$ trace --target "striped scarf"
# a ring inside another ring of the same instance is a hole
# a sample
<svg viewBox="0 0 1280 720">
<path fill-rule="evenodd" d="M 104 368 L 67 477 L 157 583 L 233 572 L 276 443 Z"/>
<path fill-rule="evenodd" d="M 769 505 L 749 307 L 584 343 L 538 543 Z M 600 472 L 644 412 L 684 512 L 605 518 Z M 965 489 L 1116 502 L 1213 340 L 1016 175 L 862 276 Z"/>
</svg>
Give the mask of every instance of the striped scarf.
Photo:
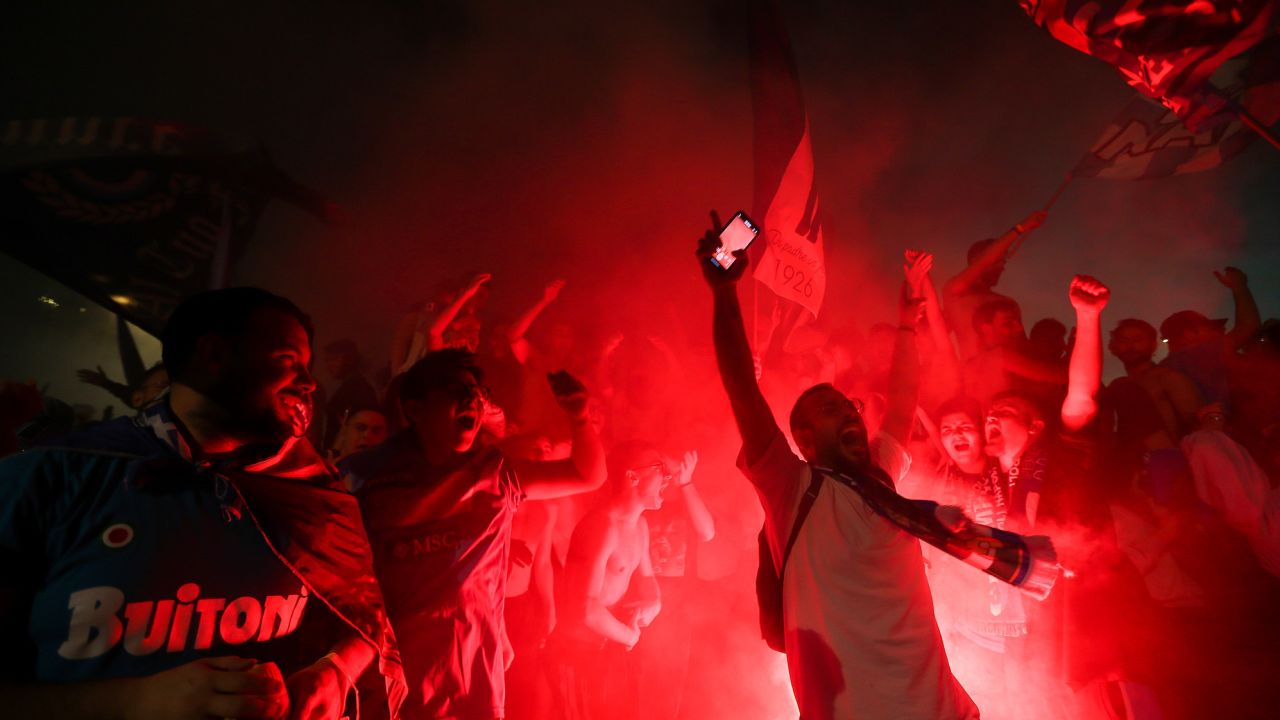
<svg viewBox="0 0 1280 720">
<path fill-rule="evenodd" d="M 867 475 L 856 477 L 825 467 L 813 466 L 815 470 L 850 488 L 876 513 L 909 534 L 998 579 L 1017 587 L 1038 600 L 1047 598 L 1061 571 L 1051 539 L 1046 536 L 1027 536 L 972 522 L 957 508 L 941 505 L 932 501 L 907 499 L 897 493 L 887 475 L 875 466 L 867 467 Z"/>
</svg>

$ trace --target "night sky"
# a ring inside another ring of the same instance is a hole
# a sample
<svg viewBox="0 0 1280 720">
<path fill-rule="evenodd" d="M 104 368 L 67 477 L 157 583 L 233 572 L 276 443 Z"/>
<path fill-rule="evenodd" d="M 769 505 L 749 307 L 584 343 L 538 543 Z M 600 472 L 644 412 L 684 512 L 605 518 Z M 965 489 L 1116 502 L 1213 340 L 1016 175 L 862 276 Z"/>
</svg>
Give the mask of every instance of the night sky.
<svg viewBox="0 0 1280 720">
<path fill-rule="evenodd" d="M 350 221 L 331 228 L 282 203 L 272 204 L 237 272 L 238 279 L 289 295 L 318 319 L 320 342 L 350 335 L 381 360 L 398 312 L 439 284 L 478 271 L 493 272 L 493 316 L 511 316 L 554 276 L 570 281 L 557 313 L 587 312 L 594 326 L 652 328 L 676 308 L 695 307 L 690 332 L 703 332 L 706 298 L 689 254 L 711 206 L 726 214 L 751 203 L 751 124 L 743 11 L 739 2 L 560 3 L 521 7 L 509 2 L 303 2 L 299 4 L 25 3 L 9 9 L 0 34 L 0 98 L 8 118 L 128 114 L 183 121 L 263 143 L 281 167 L 346 207 Z M 959 269 L 969 243 L 1001 232 L 1041 205 L 1132 92 L 1107 65 L 1062 46 L 1032 24 L 1013 1 L 872 3 L 787 2 L 785 15 L 807 100 L 827 229 L 830 313 L 859 327 L 887 318 L 903 247 L 934 250 L 938 283 Z M 1247 270 L 1265 318 L 1280 310 L 1280 153 L 1259 142 L 1220 169 L 1188 176 L 1138 182 L 1079 179 L 1011 264 L 1000 289 L 1022 301 L 1027 326 L 1042 316 L 1071 317 L 1065 289 L 1073 272 L 1088 272 L 1112 284 L 1115 296 L 1103 326 L 1130 315 L 1157 323 L 1179 308 L 1229 316 L 1229 295 L 1209 271 L 1231 264 Z M 67 291 L 6 259 L 0 263 L 0 325 L 7 338 L 0 376 L 51 382 L 55 394 L 103 403 L 103 394 L 79 389 L 70 370 L 100 363 L 115 375 L 110 320 Z M 60 300 L 59 309 L 35 301 L 42 294 Z"/>
</svg>

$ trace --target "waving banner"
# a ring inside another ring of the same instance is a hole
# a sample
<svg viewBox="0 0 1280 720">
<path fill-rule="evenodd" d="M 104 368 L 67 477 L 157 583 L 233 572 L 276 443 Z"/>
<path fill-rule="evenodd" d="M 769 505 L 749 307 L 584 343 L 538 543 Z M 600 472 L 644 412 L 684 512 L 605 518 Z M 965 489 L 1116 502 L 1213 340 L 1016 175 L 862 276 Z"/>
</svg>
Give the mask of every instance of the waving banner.
<svg viewBox="0 0 1280 720">
<path fill-rule="evenodd" d="M 826 277 L 822 229 L 809 128 L 791 49 L 774 6 L 766 0 L 751 0 L 750 70 L 754 127 L 755 217 L 762 220 L 765 248 L 753 275 L 782 298 L 796 303 L 817 317 L 825 293 Z"/>
</svg>

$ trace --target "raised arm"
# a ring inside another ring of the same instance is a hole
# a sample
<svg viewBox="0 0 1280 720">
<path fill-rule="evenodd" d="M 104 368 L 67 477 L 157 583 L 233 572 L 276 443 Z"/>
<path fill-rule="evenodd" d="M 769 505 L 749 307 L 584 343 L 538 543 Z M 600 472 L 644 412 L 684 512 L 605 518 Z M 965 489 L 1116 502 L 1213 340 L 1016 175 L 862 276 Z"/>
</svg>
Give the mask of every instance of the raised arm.
<svg viewBox="0 0 1280 720">
<path fill-rule="evenodd" d="M 547 375 L 553 393 L 567 416 L 571 429 L 572 452 L 569 459 L 545 462 L 522 460 L 510 460 L 525 493 L 530 500 L 544 500 L 596 490 L 604 484 L 607 474 L 604 448 L 589 420 L 587 391 L 581 382 L 564 371 Z"/>
<path fill-rule="evenodd" d="M 96 370 L 83 369 L 77 370 L 77 377 L 81 382 L 102 388 L 129 406 L 132 398 L 132 389 L 126 384 L 113 381 L 106 375 L 101 366 L 97 366 Z"/>
<path fill-rule="evenodd" d="M 508 330 L 507 339 L 511 347 L 512 353 L 521 364 L 527 364 L 532 349 L 525 336 L 532 324 L 549 305 L 556 299 L 566 283 L 561 279 L 557 279 L 547 284 L 540 299 L 531 306 L 514 321 Z"/>
<path fill-rule="evenodd" d="M 1065 384 L 1068 379 L 1067 370 L 1061 364 L 1030 357 L 1016 351 L 1005 348 L 1000 351 L 1001 364 L 1005 371 L 1036 382 L 1059 385 Z"/>
<path fill-rule="evenodd" d="M 917 250 L 906 250 L 904 269 L 914 294 L 924 300 L 925 317 L 934 349 L 931 372 L 940 386 L 938 395 L 942 398 L 954 397 L 960 390 L 961 367 L 955 346 L 952 341 L 937 292 L 930 274 L 933 263 L 933 254 Z"/>
<path fill-rule="evenodd" d="M 1093 420 L 1097 413 L 1097 394 L 1100 388 L 1102 367 L 1101 314 L 1109 299 L 1110 290 L 1096 279 L 1083 275 L 1076 275 L 1070 283 L 1069 296 L 1076 313 L 1076 340 L 1070 356 L 1067 393 L 1061 408 L 1061 417 L 1063 428 L 1069 431 L 1078 431 Z"/>
<path fill-rule="evenodd" d="M 698 460 L 697 451 L 691 450 L 684 453 L 683 458 L 679 465 L 678 488 L 684 501 L 689 522 L 698 540 L 705 542 L 711 541 L 715 535 L 715 529 L 714 520 L 700 494 L 694 484 L 693 477 Z"/>
<path fill-rule="evenodd" d="M 989 270 L 1004 260 L 1013 245 L 1019 238 L 1037 228 L 1043 223 L 1048 214 L 1043 211 L 1035 211 L 1002 235 L 988 247 L 963 270 L 944 284 L 944 294 L 949 297 L 967 292 L 973 284 Z"/>
<path fill-rule="evenodd" d="M 737 294 L 737 283 L 747 270 L 748 260 L 745 250 L 734 253 L 736 260 L 728 270 L 722 270 L 710 262 L 720 243 L 717 230 L 713 229 L 700 239 L 697 252 L 698 263 L 713 296 L 713 345 L 722 383 L 728 395 L 733 414 L 743 440 L 747 464 L 753 464 L 761 458 L 781 432 L 757 384 L 753 359 Z M 713 226 L 718 229 L 720 220 L 712 213 Z"/>
<path fill-rule="evenodd" d="M 887 404 L 882 430 L 904 445 L 910 437 L 910 431 L 918 400 L 920 384 L 920 373 L 916 334 L 919 322 L 924 310 L 924 300 L 914 295 L 908 282 L 904 282 L 900 293 L 898 330 L 893 349 L 888 381 Z"/>
<path fill-rule="evenodd" d="M 429 351 L 444 349 L 444 333 L 465 305 L 478 291 L 482 285 L 491 279 L 491 275 L 487 273 L 481 273 L 472 277 L 467 286 L 460 291 L 453 301 L 443 308 L 432 320 L 428 328 L 427 335 Z"/>
<path fill-rule="evenodd" d="M 1257 332 L 1261 325 L 1260 313 L 1256 301 L 1248 287 L 1246 274 L 1236 267 L 1226 267 L 1223 272 L 1214 272 L 1215 277 L 1225 286 L 1231 290 L 1234 306 L 1235 320 L 1232 329 L 1226 334 L 1231 352 L 1238 350 Z"/>
</svg>

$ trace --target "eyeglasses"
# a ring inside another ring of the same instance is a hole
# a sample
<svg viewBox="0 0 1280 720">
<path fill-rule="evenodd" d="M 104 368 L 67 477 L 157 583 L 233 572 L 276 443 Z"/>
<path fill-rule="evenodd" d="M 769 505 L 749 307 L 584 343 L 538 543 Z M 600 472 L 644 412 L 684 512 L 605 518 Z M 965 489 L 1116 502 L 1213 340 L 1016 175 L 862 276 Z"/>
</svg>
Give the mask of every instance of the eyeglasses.
<svg viewBox="0 0 1280 720">
<path fill-rule="evenodd" d="M 629 469 L 630 472 L 638 472 L 655 469 L 659 470 L 664 481 L 670 483 L 674 478 L 674 476 L 668 472 L 664 463 L 654 463 L 654 464 L 632 468 Z"/>
<path fill-rule="evenodd" d="M 846 398 L 835 399 L 829 400 L 818 407 L 819 412 L 824 415 L 831 416 L 842 414 L 851 409 L 855 414 L 862 415 L 864 408 L 864 403 L 859 399 Z"/>
</svg>

